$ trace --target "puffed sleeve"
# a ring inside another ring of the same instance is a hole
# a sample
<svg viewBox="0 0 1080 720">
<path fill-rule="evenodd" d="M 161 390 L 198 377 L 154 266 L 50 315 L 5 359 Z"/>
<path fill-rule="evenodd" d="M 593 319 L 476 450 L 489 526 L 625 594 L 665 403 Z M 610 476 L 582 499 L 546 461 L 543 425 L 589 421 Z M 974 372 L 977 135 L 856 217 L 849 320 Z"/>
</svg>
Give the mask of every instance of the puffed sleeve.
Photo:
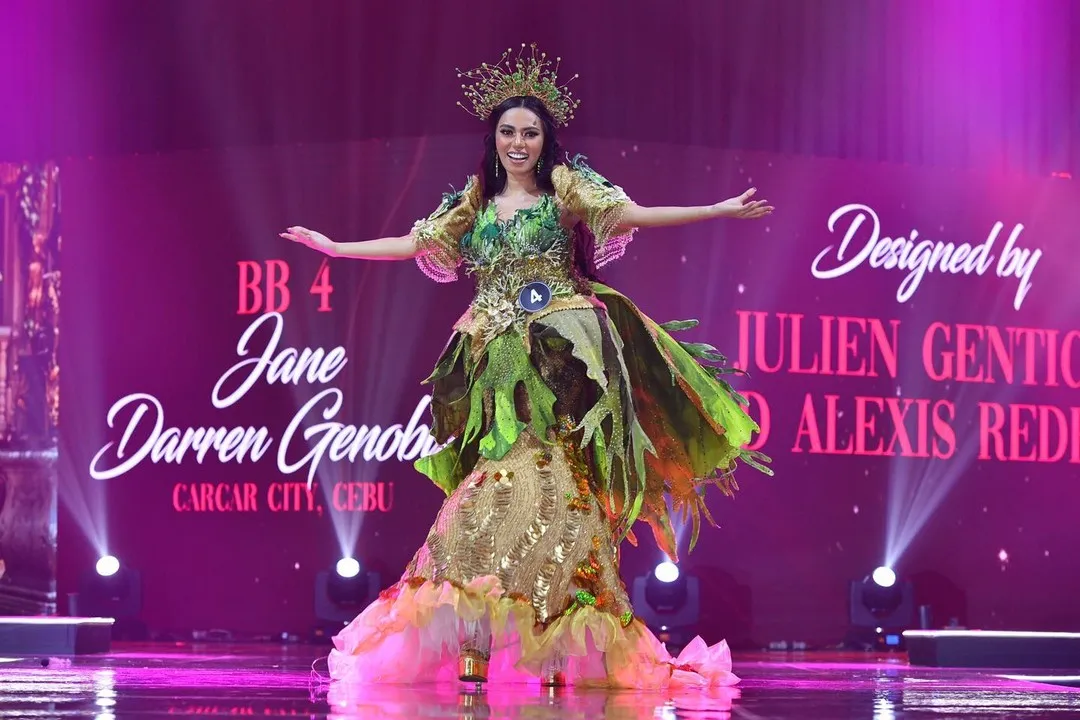
<svg viewBox="0 0 1080 720">
<path fill-rule="evenodd" d="M 413 226 L 411 232 L 419 251 L 416 257 L 417 264 L 428 277 L 437 282 L 451 282 L 458 279 L 457 269 L 461 262 L 460 240 L 473 226 L 480 203 L 480 192 L 478 179 L 475 175 L 469 177 L 463 190 L 446 193 L 437 209 L 428 217 L 417 221 Z"/>
<path fill-rule="evenodd" d="M 624 212 L 631 200 L 621 187 L 613 184 L 586 164 L 584 157 L 578 155 L 571 160 L 569 165 L 560 165 L 553 170 L 552 176 L 557 198 L 564 207 L 585 221 L 595 238 L 598 249 L 602 249 L 611 240 L 615 238 Z M 624 237 L 629 238 L 629 230 Z"/>
</svg>

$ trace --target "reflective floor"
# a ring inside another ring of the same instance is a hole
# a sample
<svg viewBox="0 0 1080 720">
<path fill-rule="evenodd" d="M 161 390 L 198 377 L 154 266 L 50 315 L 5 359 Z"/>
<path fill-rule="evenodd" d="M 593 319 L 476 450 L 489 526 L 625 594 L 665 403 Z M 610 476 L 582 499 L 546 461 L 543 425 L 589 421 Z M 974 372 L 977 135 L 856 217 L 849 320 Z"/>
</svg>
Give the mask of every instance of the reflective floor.
<svg viewBox="0 0 1080 720">
<path fill-rule="evenodd" d="M 736 689 L 663 695 L 623 692 L 548 691 L 537 686 L 493 687 L 478 695 L 465 693 L 457 686 L 426 686 L 367 688 L 361 691 L 326 685 L 311 669 L 322 649 L 312 646 L 116 645 L 113 654 L 49 662 L 22 660 L 0 662 L 0 717 L 94 717 L 103 720 L 154 715 L 355 717 L 372 718 L 671 718 L 878 718 L 1080 717 L 1080 688 L 1068 686 L 1069 678 L 1027 678 L 1012 674 L 908 667 L 902 657 L 831 653 L 735 655 L 736 671 L 744 680 Z"/>
</svg>

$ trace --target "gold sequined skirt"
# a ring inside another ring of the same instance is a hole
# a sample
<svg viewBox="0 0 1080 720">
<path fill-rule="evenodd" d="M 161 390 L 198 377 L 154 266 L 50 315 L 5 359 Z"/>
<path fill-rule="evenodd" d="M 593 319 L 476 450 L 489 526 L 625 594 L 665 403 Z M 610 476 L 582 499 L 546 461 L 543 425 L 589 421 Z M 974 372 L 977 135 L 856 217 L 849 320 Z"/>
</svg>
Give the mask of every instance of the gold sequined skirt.
<svg viewBox="0 0 1080 720">
<path fill-rule="evenodd" d="M 631 607 L 617 571 L 617 549 L 611 541 L 611 530 L 606 514 L 590 491 L 583 458 L 568 440 L 544 444 L 527 430 L 499 462 L 481 458 L 473 470 L 444 503 L 423 544 L 409 565 L 403 580 L 420 579 L 464 585 L 487 576 L 497 577 L 507 597 L 529 601 L 539 624 L 544 625 L 576 605 L 588 604 L 621 617 L 626 625 L 632 619 Z"/>
</svg>

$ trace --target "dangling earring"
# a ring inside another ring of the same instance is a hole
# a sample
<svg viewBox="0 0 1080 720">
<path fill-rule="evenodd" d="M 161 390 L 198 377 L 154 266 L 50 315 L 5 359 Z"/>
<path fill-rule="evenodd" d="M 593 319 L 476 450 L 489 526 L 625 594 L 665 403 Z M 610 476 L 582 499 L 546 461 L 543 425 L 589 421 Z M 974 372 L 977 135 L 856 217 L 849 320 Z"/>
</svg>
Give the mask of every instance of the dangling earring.
<svg viewBox="0 0 1080 720">
<path fill-rule="evenodd" d="M 542 167 L 542 158 L 539 158 L 535 167 L 535 173 L 539 173 Z"/>
<path fill-rule="evenodd" d="M 499 163 L 498 158 L 495 158 L 494 163 L 494 169 L 495 177 L 498 178 L 499 176 Z"/>
</svg>

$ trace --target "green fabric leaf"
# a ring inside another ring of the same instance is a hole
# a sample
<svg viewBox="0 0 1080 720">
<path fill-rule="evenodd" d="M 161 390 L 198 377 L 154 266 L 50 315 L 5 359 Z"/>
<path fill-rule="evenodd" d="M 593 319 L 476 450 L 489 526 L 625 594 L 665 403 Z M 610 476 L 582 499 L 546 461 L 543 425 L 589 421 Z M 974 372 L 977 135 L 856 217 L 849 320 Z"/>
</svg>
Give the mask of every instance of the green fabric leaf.
<svg viewBox="0 0 1080 720">
<path fill-rule="evenodd" d="M 479 448 L 482 455 L 489 458 L 496 459 L 503 457 L 509 450 L 527 424 L 518 420 L 513 398 L 513 388 L 511 387 L 509 393 L 501 389 L 496 389 L 494 398 L 495 416 L 491 431 L 480 441 Z"/>
<path fill-rule="evenodd" d="M 769 476 L 774 476 L 774 471 L 768 467 L 763 463 L 772 463 L 772 458 L 757 451 L 747 450 L 740 454 L 740 459 L 746 464 L 763 473 Z"/>
<path fill-rule="evenodd" d="M 459 460 L 457 442 L 449 444 L 434 454 L 417 459 L 414 463 L 414 467 L 420 472 L 428 477 L 449 496 L 464 478 L 464 474 Z"/>
<path fill-rule="evenodd" d="M 633 456 L 634 466 L 634 491 L 632 501 L 629 493 L 624 495 L 625 501 L 630 509 L 625 511 L 622 520 L 623 526 L 622 531 L 619 535 L 620 539 L 639 517 L 645 497 L 647 474 L 645 460 L 645 451 L 655 454 L 655 448 L 638 421 L 635 416 L 631 418 L 630 427 L 631 434 L 630 445 L 630 452 Z"/>
<path fill-rule="evenodd" d="M 708 344 L 702 343 L 695 343 L 679 342 L 679 345 L 692 357 L 718 363 L 727 363 L 727 358 L 718 352 L 716 348 Z"/>
<path fill-rule="evenodd" d="M 747 429 L 756 429 L 756 424 L 749 420 L 732 396 L 736 394 L 729 386 L 719 384 L 709 368 L 702 365 L 692 356 L 684 350 L 681 344 L 665 332 L 661 331 L 656 334 L 656 339 L 676 373 L 689 383 L 697 393 L 705 412 L 722 426 L 730 430 L 741 426 Z M 745 442 L 749 440 L 749 432 L 746 437 L 740 441 Z"/>
<path fill-rule="evenodd" d="M 579 153 L 569 160 L 570 166 L 594 183 L 602 187 L 616 190 L 616 186 L 597 172 L 587 164 L 587 157 Z"/>
<path fill-rule="evenodd" d="M 690 320 L 675 321 L 671 321 L 660 324 L 661 328 L 668 332 L 673 332 L 685 330 L 693 328 L 699 325 L 699 321 L 695 319 L 688 319 Z"/>
<path fill-rule="evenodd" d="M 427 219 L 434 220 L 444 215 L 459 204 L 466 193 L 472 189 L 475 183 L 474 176 L 470 176 L 467 180 L 463 190 L 455 190 L 451 184 L 450 191 L 442 194 L 440 204 L 436 209 Z"/>
<path fill-rule="evenodd" d="M 587 376 L 606 390 L 608 383 L 604 365 L 603 350 L 603 338 L 598 316 L 595 310 L 564 310 L 536 319 L 535 323 L 549 327 L 572 344 L 571 353 L 586 366 Z"/>
<path fill-rule="evenodd" d="M 616 336 L 626 343 L 625 366 L 640 418 L 628 407 L 627 427 L 631 437 L 626 456 L 636 483 L 629 486 L 630 494 L 625 496 L 625 517 L 634 517 L 638 483 L 644 488 L 648 506 L 641 516 L 649 522 L 659 545 L 674 554 L 675 539 L 669 516 L 678 511 L 691 531 L 691 547 L 697 543 L 702 519 L 715 524 L 705 502 L 707 486 L 716 485 L 727 495 L 736 488 L 732 474 L 737 459 L 759 470 L 769 461 L 745 449 L 758 425 L 743 410 L 746 400 L 721 378 L 738 371 L 705 363 L 721 361 L 723 355 L 705 343 L 680 343 L 667 332 L 697 326 L 692 319 L 659 325 L 642 314 L 629 299 L 608 287 L 595 282 L 592 287 L 607 308 Z M 644 458 L 644 444 L 653 432 L 657 441 L 684 455 L 679 461 L 690 476 L 670 480 L 648 465 L 643 474 L 637 458 Z M 625 489 L 617 462 L 609 485 Z M 665 496 L 671 507 L 657 506 L 652 498 Z M 641 442 L 635 441 L 635 421 L 642 427 Z"/>
<path fill-rule="evenodd" d="M 461 334 L 455 333 L 448 344 L 447 347 L 430 376 L 423 381 L 422 384 L 429 384 L 450 374 L 460 359 L 463 347 L 466 345 L 468 336 Z"/>
<path fill-rule="evenodd" d="M 609 454 L 603 432 L 597 432 L 592 435 L 593 455 L 597 475 L 595 479 L 599 486 L 606 487 L 610 480 L 611 470 L 611 457 Z M 583 441 L 582 446 L 585 447 L 588 443 Z"/>
<path fill-rule="evenodd" d="M 582 445 L 592 442 L 597 465 L 603 464 L 604 472 L 598 480 L 607 498 L 608 510 L 614 513 L 620 500 L 622 505 L 614 531 L 616 540 L 621 540 L 639 516 L 644 502 L 647 472 L 645 460 L 645 452 L 655 452 L 655 448 L 641 426 L 634 411 L 631 395 L 630 374 L 624 358 L 623 344 L 615 328 L 608 318 L 605 331 L 596 346 L 602 353 L 608 384 L 596 403 L 585 415 L 577 427 L 583 431 Z M 597 317 L 596 331 L 602 330 Z M 605 432 L 605 422 L 610 426 L 610 432 Z"/>
<path fill-rule="evenodd" d="M 484 398 L 488 390 L 493 393 L 494 414 L 489 432 L 479 441 L 480 452 L 485 458 L 497 460 L 502 458 L 517 439 L 526 424 L 518 419 L 514 399 L 515 389 L 520 382 L 524 384 L 529 402 L 533 431 L 539 439 L 546 439 L 548 429 L 555 424 L 554 407 L 555 397 L 531 362 L 521 336 L 515 332 L 508 332 L 494 338 L 488 345 L 485 352 L 487 363 L 481 375 L 473 380 L 470 398 L 470 412 L 462 438 L 464 444 L 472 442 L 482 430 Z"/>
<path fill-rule="evenodd" d="M 624 428 L 620 394 L 622 384 L 620 378 L 612 378 L 607 391 L 603 393 L 594 405 L 584 416 L 575 429 L 583 430 L 582 445 L 586 445 L 592 441 L 595 435 L 604 435 L 602 426 L 605 420 L 610 418 L 612 426 L 610 441 L 605 441 L 607 448 L 607 459 L 609 464 L 618 446 L 624 442 Z"/>
</svg>

